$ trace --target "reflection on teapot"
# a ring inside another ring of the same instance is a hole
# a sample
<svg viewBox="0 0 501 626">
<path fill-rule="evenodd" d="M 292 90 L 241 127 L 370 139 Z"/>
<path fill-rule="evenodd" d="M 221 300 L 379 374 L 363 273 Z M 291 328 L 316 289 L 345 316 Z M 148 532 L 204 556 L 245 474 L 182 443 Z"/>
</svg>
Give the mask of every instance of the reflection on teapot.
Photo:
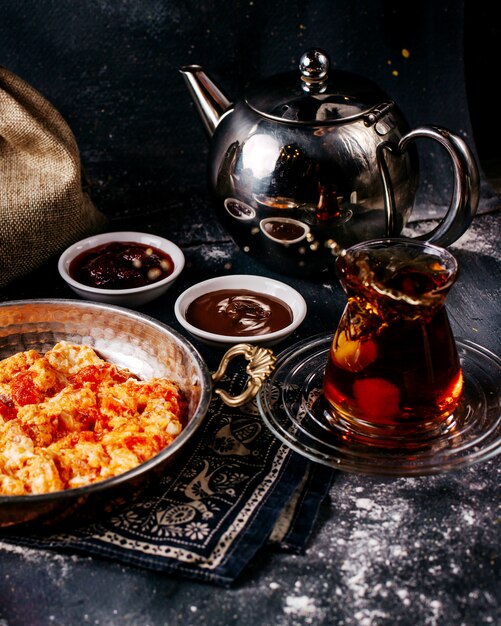
<svg viewBox="0 0 501 626">
<path fill-rule="evenodd" d="M 450 157 L 453 171 L 453 193 L 448 211 L 435 229 L 420 238 L 444 246 L 453 243 L 467 230 L 475 214 L 479 198 L 479 174 L 472 152 L 462 138 L 449 130 L 434 126 L 422 126 L 411 131 L 396 104 L 372 82 L 347 72 L 331 71 L 328 57 L 321 49 L 314 49 L 302 54 L 299 71 L 283 74 L 265 80 L 248 90 L 241 101 L 231 103 L 199 66 L 184 66 L 181 70 L 210 138 L 209 164 L 209 186 L 219 216 L 241 249 L 281 272 L 319 278 L 334 267 L 336 243 L 344 247 L 374 238 L 398 236 L 409 220 L 418 187 L 418 159 L 415 142 L 419 138 L 430 138 L 442 145 Z M 288 225 L 296 224 L 295 236 L 288 240 L 270 236 L 272 218 L 289 220 Z"/>
</svg>

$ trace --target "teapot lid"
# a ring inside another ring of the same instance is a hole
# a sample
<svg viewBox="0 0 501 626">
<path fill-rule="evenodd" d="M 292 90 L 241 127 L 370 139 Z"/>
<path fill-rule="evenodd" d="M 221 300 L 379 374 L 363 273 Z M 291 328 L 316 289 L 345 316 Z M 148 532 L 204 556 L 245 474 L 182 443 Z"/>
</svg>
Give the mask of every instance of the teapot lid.
<svg viewBox="0 0 501 626">
<path fill-rule="evenodd" d="M 381 116 L 380 105 L 393 105 L 386 94 L 373 82 L 354 74 L 338 70 L 329 72 L 330 66 L 330 59 L 323 50 L 316 48 L 306 51 L 301 57 L 299 65 L 300 74 L 291 72 L 268 78 L 253 86 L 245 95 L 245 100 L 249 106 L 261 115 L 276 121 L 304 125 L 329 125 L 350 121 L 363 116 L 367 116 L 367 123 L 371 124 Z"/>
</svg>

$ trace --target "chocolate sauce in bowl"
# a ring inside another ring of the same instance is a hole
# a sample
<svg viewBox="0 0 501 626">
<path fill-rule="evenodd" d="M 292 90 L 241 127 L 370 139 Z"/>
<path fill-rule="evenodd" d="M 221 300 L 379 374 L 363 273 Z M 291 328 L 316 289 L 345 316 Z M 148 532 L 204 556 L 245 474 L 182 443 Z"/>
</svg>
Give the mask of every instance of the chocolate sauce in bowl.
<svg viewBox="0 0 501 626">
<path fill-rule="evenodd" d="M 187 321 L 194 326 L 204 331 L 226 336 L 251 336 L 267 334 L 280 330 L 293 322 L 293 316 L 290 307 L 280 299 L 270 295 L 243 289 L 225 289 L 216 291 L 200 296 L 190 303 L 185 313 Z"/>
</svg>

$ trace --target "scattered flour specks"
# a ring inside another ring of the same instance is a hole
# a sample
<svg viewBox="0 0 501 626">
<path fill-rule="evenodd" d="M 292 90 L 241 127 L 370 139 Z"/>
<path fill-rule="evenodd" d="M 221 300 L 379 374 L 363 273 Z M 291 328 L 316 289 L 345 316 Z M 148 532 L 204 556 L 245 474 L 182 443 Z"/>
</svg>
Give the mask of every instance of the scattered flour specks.
<svg viewBox="0 0 501 626">
<path fill-rule="evenodd" d="M 473 511 L 471 510 L 466 509 L 462 511 L 462 518 L 465 523 L 471 526 L 475 524 L 476 522 L 475 516 Z"/>
<path fill-rule="evenodd" d="M 204 261 L 223 262 L 228 261 L 231 257 L 231 252 L 227 249 L 223 248 L 219 248 L 214 245 L 212 246 L 205 246 L 201 247 L 201 253 Z"/>
<path fill-rule="evenodd" d="M 353 479 L 334 483 L 331 492 L 332 523 L 322 527 L 320 541 L 324 547 L 326 571 L 333 571 L 329 578 L 330 597 L 335 604 L 336 626 L 395 626 L 413 623 L 423 626 L 439 626 L 445 623 L 460 623 L 463 618 L 459 606 L 470 601 L 469 594 L 474 589 L 478 595 L 478 607 L 489 602 L 487 595 L 489 591 L 473 578 L 465 585 L 465 573 L 493 567 L 492 563 L 478 564 L 478 551 L 485 542 L 489 546 L 498 530 L 492 525 L 493 510 L 488 501 L 496 498 L 496 494 L 486 494 L 487 484 L 482 478 L 482 472 L 490 469 L 483 464 L 476 473 L 420 478 L 404 477 L 388 480 Z M 298 597 L 315 597 L 307 585 Z M 501 474 L 501 470 L 492 463 L 490 472 Z M 457 597 L 459 581 L 461 598 Z"/>
<path fill-rule="evenodd" d="M 314 614 L 316 610 L 315 607 L 315 603 L 314 599 L 307 596 L 287 596 L 285 600 L 285 605 L 284 612 L 289 614 L 310 615 Z"/>
<path fill-rule="evenodd" d="M 369 510 L 373 507 L 373 503 L 370 499 L 366 498 L 358 498 L 355 502 L 356 507 L 364 509 Z"/>
<path fill-rule="evenodd" d="M 452 252 L 456 248 L 461 249 L 496 258 L 501 259 L 500 249 L 498 243 L 501 232 L 501 218 L 498 216 L 486 216 L 482 219 L 492 221 L 491 228 L 482 230 L 474 221 L 470 227 L 462 237 L 451 246 Z"/>
<path fill-rule="evenodd" d="M 312 624 L 314 625 L 325 622 L 322 621 L 325 615 L 323 609 L 317 608 L 315 603 L 315 599 L 306 595 L 290 595 L 285 597 L 284 613 L 288 618 L 288 624 Z"/>
<path fill-rule="evenodd" d="M 492 258 L 501 259 L 501 253 L 498 243 L 501 232 L 501 215 L 494 213 L 479 216 L 475 218 L 466 232 L 455 242 L 450 246 L 452 253 L 455 250 L 464 250 L 494 257 Z M 403 230 L 403 234 L 407 236 L 412 236 L 421 235 L 431 231 L 437 224 L 437 222 L 429 221 L 413 223 Z"/>
<path fill-rule="evenodd" d="M 32 564 L 38 566 L 45 566 L 47 574 L 56 586 L 63 586 L 65 580 L 70 572 L 71 564 L 85 557 L 79 557 L 74 555 L 68 556 L 37 549 L 33 549 L 2 542 L 0 540 L 0 552 L 8 552 L 20 555 L 25 561 L 27 565 Z"/>
</svg>

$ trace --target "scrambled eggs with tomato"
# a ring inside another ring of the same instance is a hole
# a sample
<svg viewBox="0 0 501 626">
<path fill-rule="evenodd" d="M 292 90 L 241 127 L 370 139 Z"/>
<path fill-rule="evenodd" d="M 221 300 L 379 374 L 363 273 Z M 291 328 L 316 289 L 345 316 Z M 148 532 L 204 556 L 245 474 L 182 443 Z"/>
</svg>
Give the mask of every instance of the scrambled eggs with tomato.
<svg viewBox="0 0 501 626">
<path fill-rule="evenodd" d="M 80 487 L 123 473 L 151 458 L 171 443 L 182 431 L 185 406 L 182 392 L 177 384 L 164 378 L 141 381 L 130 372 L 103 360 L 90 346 L 61 342 L 43 355 L 34 350 L 19 353 L 0 361 L 0 495 L 17 495 L 38 494 Z"/>
</svg>

